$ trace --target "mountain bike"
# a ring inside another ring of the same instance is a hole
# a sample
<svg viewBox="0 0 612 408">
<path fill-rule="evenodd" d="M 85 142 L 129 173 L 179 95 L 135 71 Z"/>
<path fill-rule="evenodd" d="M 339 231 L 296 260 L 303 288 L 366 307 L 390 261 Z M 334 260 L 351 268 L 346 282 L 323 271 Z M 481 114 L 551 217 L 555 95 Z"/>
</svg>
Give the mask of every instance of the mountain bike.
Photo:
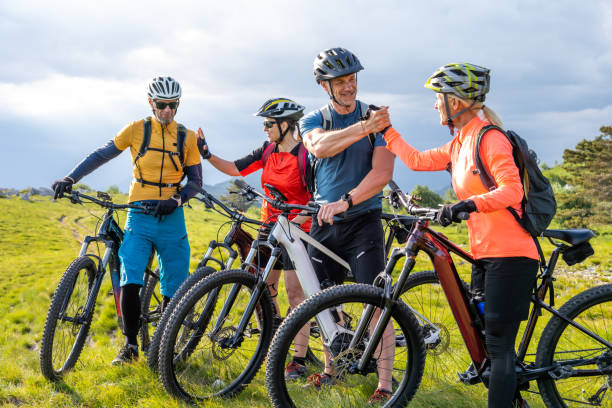
<svg viewBox="0 0 612 408">
<path fill-rule="evenodd" d="M 97 192 L 97 198 L 78 192 L 73 192 L 69 197 L 74 204 L 94 203 L 108 210 L 101 219 L 96 236 L 85 236 L 78 257 L 70 264 L 64 273 L 53 296 L 47 316 L 43 334 L 40 356 L 41 371 L 48 380 L 57 381 L 76 364 L 85 343 L 90 327 L 97 299 L 102 282 L 107 270 L 110 274 L 119 328 L 123 328 L 123 323 L 120 302 L 120 263 L 118 252 L 124 234 L 115 216 L 118 210 L 132 209 L 150 213 L 154 210 L 150 205 L 114 204 L 109 193 Z M 153 287 L 159 283 L 159 273 L 151 270 L 152 254 L 147 267 L 143 272 L 146 284 Z M 104 254 L 94 253 L 88 249 L 93 242 L 104 247 Z M 147 326 L 155 320 L 152 316 L 141 319 L 143 325 Z M 141 327 L 141 332 L 148 330 Z"/>
<path fill-rule="evenodd" d="M 218 272 L 202 280 L 183 297 L 167 323 L 159 353 L 159 368 L 161 380 L 170 394 L 191 401 L 217 396 L 230 397 L 244 389 L 256 374 L 263 360 L 275 328 L 272 319 L 273 308 L 265 280 L 281 253 L 282 246 L 295 264 L 296 273 L 306 296 L 310 296 L 321 289 L 303 242 L 314 245 L 347 270 L 347 274 L 351 277 L 350 265 L 288 220 L 290 210 L 301 210 L 311 215 L 318 211 L 318 207 L 286 204 L 286 198 L 272 186 L 266 186 L 276 198 L 272 199 L 241 183 L 244 195 L 256 195 L 282 211 L 265 241 L 259 239 L 254 242 L 241 270 L 231 270 Z M 388 239 L 401 238 L 415 218 L 386 215 L 388 226 Z M 270 247 L 271 256 L 262 271 L 251 262 L 258 247 Z M 305 346 L 307 366 L 319 368 L 324 364 L 320 351 Z M 313 324 L 308 327 L 310 336 L 318 340 L 322 326 Z M 181 339 L 187 327 L 192 334 L 187 342 Z"/>
<path fill-rule="evenodd" d="M 228 218 L 232 225 L 222 242 L 215 240 L 210 241 L 205 254 L 195 270 L 179 288 L 163 312 L 158 305 L 154 313 L 161 316 L 155 326 L 155 330 L 147 352 L 147 363 L 152 370 L 157 371 L 159 347 L 164 328 L 172 312 L 182 297 L 202 279 L 218 270 L 224 270 L 231 266 L 238 257 L 244 263 L 254 240 L 250 233 L 245 230 L 244 224 L 253 225 L 259 227 L 264 224 L 260 221 L 251 219 L 239 212 L 231 209 L 222 202 L 201 188 L 200 195 L 193 198 L 204 203 L 205 208 L 212 210 Z M 263 253 L 259 255 L 262 260 L 268 255 Z M 227 253 L 227 259 L 224 258 L 222 250 Z M 145 293 L 154 289 L 146 288 Z M 184 331 L 183 336 L 187 336 L 188 331 Z M 152 295 L 144 298 L 152 299 Z M 219 232 L 223 227 L 224 223 L 219 229 Z M 161 300 L 156 304 L 161 305 Z"/>
<path fill-rule="evenodd" d="M 553 307 L 554 291 L 554 270 L 560 255 L 569 265 L 581 262 L 594 253 L 588 241 L 595 235 L 589 230 L 547 230 L 542 234 L 555 248 L 538 276 L 538 282 L 531 299 L 532 308 L 518 348 L 516 366 L 519 389 L 528 389 L 530 381 L 537 381 L 539 392 L 547 407 L 587 406 L 610 406 L 611 400 L 608 391 L 612 385 L 612 284 L 597 286 L 576 295 L 558 310 Z M 434 220 L 438 209 L 417 207 L 401 194 L 402 204 L 410 214 L 419 216 L 405 248 L 394 250 L 390 262 L 406 255 L 406 261 L 396 284 L 392 285 L 387 277 L 380 275 L 372 292 L 372 304 L 384 310 L 376 328 L 385 324 L 385 311 L 404 308 L 398 298 L 414 265 L 417 254 L 422 251 L 431 257 L 438 278 L 474 367 L 472 377 L 464 373 L 465 382 L 488 384 L 490 369 L 484 337 L 484 320 L 477 307 L 478 300 L 470 293 L 460 279 L 450 254 L 454 254 L 471 263 L 478 262 L 441 234 L 429 228 L 429 221 Z M 319 313 L 341 306 L 346 311 L 348 302 L 359 306 L 370 294 L 358 285 L 344 285 L 325 290 L 300 305 L 285 321 L 278 331 L 269 350 L 266 383 L 274 406 L 316 406 L 318 399 L 324 396 L 318 392 L 306 392 L 286 383 L 282 374 L 283 366 L 299 328 Z M 337 405 L 359 404 L 363 399 L 363 386 L 367 383 L 373 354 L 373 342 L 379 341 L 377 330 L 370 336 L 365 328 L 372 311 L 361 306 L 354 334 L 334 350 L 332 341 L 328 346 L 334 357 L 333 364 L 341 375 L 338 384 L 326 390 L 325 397 L 338 399 Z M 553 315 L 543 330 L 537 346 L 535 361 L 528 361 L 527 352 L 539 318 L 544 309 Z M 403 406 L 409 401 L 400 385 L 394 385 L 393 396 L 384 406 Z"/>
</svg>

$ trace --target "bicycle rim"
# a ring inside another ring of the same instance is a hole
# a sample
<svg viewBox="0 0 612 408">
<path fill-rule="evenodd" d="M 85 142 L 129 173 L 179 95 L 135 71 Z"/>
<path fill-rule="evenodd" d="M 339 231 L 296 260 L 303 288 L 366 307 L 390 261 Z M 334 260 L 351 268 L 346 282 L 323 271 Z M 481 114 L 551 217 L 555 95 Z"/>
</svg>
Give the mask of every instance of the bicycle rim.
<svg viewBox="0 0 612 408">
<path fill-rule="evenodd" d="M 240 343 L 233 345 L 228 344 L 234 336 L 256 282 L 256 277 L 241 271 L 223 271 L 214 274 L 201 281 L 185 295 L 173 312 L 165 328 L 160 349 L 159 370 L 164 384 L 169 392 L 184 399 L 192 401 L 217 396 L 232 396 L 242 390 L 254 377 L 262 362 L 272 336 L 272 324 L 273 306 L 266 291 L 249 320 Z M 223 307 L 232 290 L 236 291 L 234 304 L 226 315 L 219 317 Z"/>
<path fill-rule="evenodd" d="M 451 384 L 457 383 L 458 379 L 457 373 L 465 371 L 472 362 L 467 352 L 460 332 L 437 276 L 434 271 L 423 271 L 411 275 L 405 285 L 400 299 L 416 312 L 415 315 L 423 331 L 425 345 L 427 356 L 422 384 L 427 387 L 442 383 Z"/>
<path fill-rule="evenodd" d="M 57 380 L 67 371 L 74 367 L 83 347 L 88 333 L 93 312 L 85 316 L 85 307 L 95 276 L 95 264 L 89 257 L 81 257 L 72 262 L 66 271 L 54 295 L 48 314 L 43 335 L 41 351 L 41 367 L 44 375 L 51 380 Z"/>
<path fill-rule="evenodd" d="M 355 329 L 366 305 L 379 306 L 383 291 L 370 285 L 340 285 L 319 293 L 303 303 L 290 314 L 278 331 L 270 348 L 266 370 L 266 384 L 274 407 L 344 407 L 367 406 L 369 399 L 379 385 L 379 375 L 389 382 L 385 387 L 392 391 L 391 399 L 383 402 L 384 406 L 403 406 L 412 398 L 419 384 L 424 364 L 424 349 L 417 322 L 405 306 L 399 302 L 394 305 L 389 325 L 390 336 L 384 336 L 363 372 L 355 372 L 355 368 L 369 339 L 367 334 L 353 349 L 348 347 L 353 334 L 348 334 L 334 342 L 330 349 L 324 348 L 320 339 L 310 338 L 308 346 L 321 361 L 325 361 L 325 351 L 331 355 L 327 361 L 328 371 L 334 374 L 332 385 L 316 379 L 322 372 L 322 367 L 306 365 L 306 373 L 299 379 L 285 379 L 285 368 L 292 360 L 297 345 L 305 347 L 300 329 L 311 324 L 317 314 L 328 309 L 336 316 L 340 325 L 351 332 Z"/>
</svg>

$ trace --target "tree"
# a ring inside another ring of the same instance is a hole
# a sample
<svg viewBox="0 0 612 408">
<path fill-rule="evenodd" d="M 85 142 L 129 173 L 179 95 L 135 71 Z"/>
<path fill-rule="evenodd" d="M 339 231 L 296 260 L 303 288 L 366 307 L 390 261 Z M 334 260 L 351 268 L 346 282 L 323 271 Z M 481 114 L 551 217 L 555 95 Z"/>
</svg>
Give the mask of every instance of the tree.
<svg viewBox="0 0 612 408">
<path fill-rule="evenodd" d="M 253 201 L 250 201 L 241 195 L 236 193 L 241 190 L 232 182 L 228 184 L 227 188 L 228 194 L 222 195 L 221 194 L 220 198 L 225 204 L 242 212 L 246 212 L 253 203 Z"/>
<path fill-rule="evenodd" d="M 612 126 L 602 126 L 600 129 L 601 135 L 592 140 L 583 140 L 577 144 L 574 150 L 566 149 L 563 154 L 563 162 L 562 166 L 565 171 L 568 185 L 557 197 L 558 205 L 558 216 L 563 226 L 580 227 L 586 226 L 590 223 L 610 223 L 612 219 L 612 173 L 609 168 L 612 161 Z"/>
<path fill-rule="evenodd" d="M 438 194 L 429 189 L 430 188 L 426 186 L 416 185 L 410 194 L 414 197 L 420 198 L 420 201 L 417 201 L 417 204 L 424 207 L 431 207 L 436 208 L 440 204 L 444 203 L 444 199 Z"/>
<path fill-rule="evenodd" d="M 445 191 L 444 197 L 445 201 L 450 203 L 455 202 L 458 200 L 456 194 L 452 188 L 450 188 Z"/>
<path fill-rule="evenodd" d="M 107 193 L 112 194 L 121 194 L 121 192 L 118 186 L 116 185 L 111 185 L 106 191 Z"/>
</svg>

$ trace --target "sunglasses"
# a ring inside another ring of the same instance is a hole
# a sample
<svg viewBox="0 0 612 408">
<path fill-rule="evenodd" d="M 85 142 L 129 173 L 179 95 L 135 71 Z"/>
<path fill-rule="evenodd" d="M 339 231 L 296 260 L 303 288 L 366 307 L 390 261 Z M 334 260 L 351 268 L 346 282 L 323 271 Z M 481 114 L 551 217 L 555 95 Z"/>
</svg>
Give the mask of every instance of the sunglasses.
<svg viewBox="0 0 612 408">
<path fill-rule="evenodd" d="M 264 121 L 263 124 L 264 128 L 267 129 L 271 129 L 276 123 L 275 121 Z"/>
<path fill-rule="evenodd" d="M 178 107 L 179 103 L 179 101 L 168 102 L 164 102 L 154 101 L 155 107 L 160 110 L 164 110 L 166 107 L 170 107 L 170 109 L 175 109 Z"/>
</svg>

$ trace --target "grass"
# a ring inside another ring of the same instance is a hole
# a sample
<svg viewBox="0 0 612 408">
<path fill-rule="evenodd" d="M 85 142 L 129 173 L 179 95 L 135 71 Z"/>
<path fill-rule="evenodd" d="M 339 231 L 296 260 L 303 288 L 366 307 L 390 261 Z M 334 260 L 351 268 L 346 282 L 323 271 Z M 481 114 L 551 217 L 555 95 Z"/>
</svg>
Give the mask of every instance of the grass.
<svg viewBox="0 0 612 408">
<path fill-rule="evenodd" d="M 68 200 L 51 201 L 47 198 L 36 197 L 34 202 L 14 199 L 0 199 L 0 280 L 0 290 L 3 295 L 0 299 L 0 371 L 0 402 L 3 406 L 66 407 L 152 406 L 179 407 L 187 405 L 168 396 L 155 375 L 149 371 L 143 358 L 138 363 L 124 367 L 113 367 L 108 364 L 122 343 L 122 335 L 118 332 L 112 296 L 108 295 L 111 283 L 107 280 L 101 291 L 88 341 L 76 367 L 61 383 L 49 383 L 39 372 L 39 351 L 43 327 L 51 297 L 66 267 L 79 252 L 81 236 L 94 233 L 97 220 L 92 214 L 102 215 L 99 209 L 69 204 Z M 582 264 L 561 268 L 556 285 L 557 305 L 590 286 L 601 283 L 612 282 L 610 252 L 612 245 L 612 226 L 598 228 L 598 236 L 593 241 L 595 255 Z M 486 407 L 486 389 L 481 386 L 469 387 L 456 384 L 423 385 L 410 406 L 421 407 Z M 211 239 L 222 239 L 230 226 L 225 226 L 218 235 L 217 229 L 227 220 L 197 204 L 185 211 L 191 246 L 191 268 L 195 268 Z M 201 405 L 208 407 L 233 407 L 238 406 L 269 407 L 262 369 L 249 387 L 233 400 L 213 400 Z M 443 230 L 452 240 L 467 247 L 467 234 L 464 226 L 455 226 Z M 464 280 L 469 281 L 469 266 L 458 261 L 458 268 Z M 419 257 L 416 270 L 431 269 L 428 258 Z M 533 406 L 542 406 L 536 395 L 528 399 Z M 286 297 L 280 295 L 281 307 L 286 307 Z"/>
</svg>

